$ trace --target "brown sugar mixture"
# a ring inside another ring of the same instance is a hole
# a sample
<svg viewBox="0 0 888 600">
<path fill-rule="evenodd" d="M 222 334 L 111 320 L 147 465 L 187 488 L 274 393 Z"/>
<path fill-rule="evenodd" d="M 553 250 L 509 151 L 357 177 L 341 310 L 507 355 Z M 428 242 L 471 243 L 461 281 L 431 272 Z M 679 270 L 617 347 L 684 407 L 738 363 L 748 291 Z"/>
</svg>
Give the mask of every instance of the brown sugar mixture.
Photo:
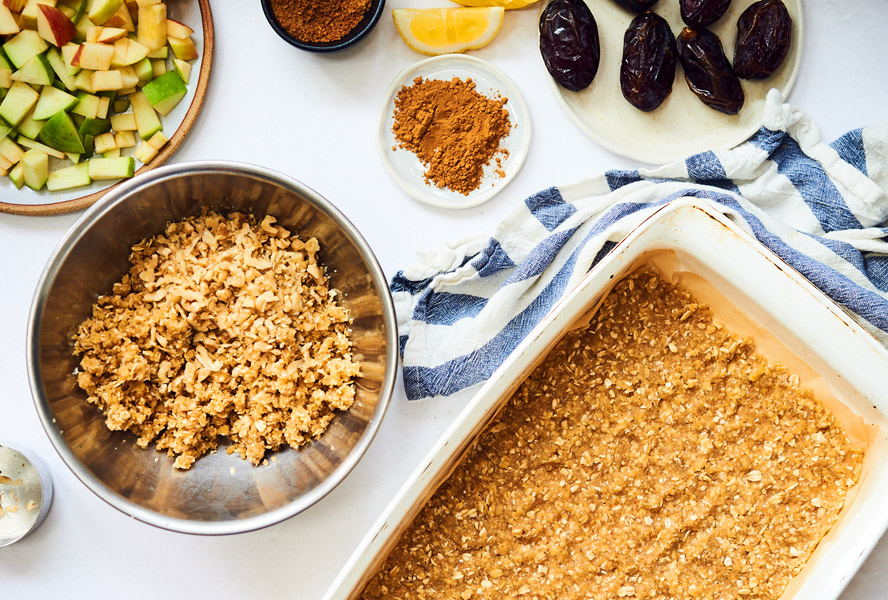
<svg viewBox="0 0 888 600">
<path fill-rule="evenodd" d="M 298 447 L 321 435 L 338 410 L 350 409 L 355 395 L 353 379 L 360 374 L 360 365 L 351 357 L 350 314 L 338 302 L 317 259 L 319 244 L 313 237 L 304 242 L 266 216 L 260 223 L 238 212 L 226 217 L 210 213 L 168 225 L 165 233 L 134 245 L 130 256 L 131 270 L 113 288 L 112 294 L 99 297 L 88 320 L 81 324 L 74 338 L 76 354 L 81 356 L 78 384 L 88 395 L 88 400 L 104 412 L 108 429 L 133 431 L 143 449 L 152 442 L 175 458 L 175 468 L 188 469 L 198 457 L 217 448 L 219 436 L 231 439 L 229 450 L 258 465 L 267 451 L 286 445 Z"/>
<path fill-rule="evenodd" d="M 496 160 L 495 174 L 504 177 L 501 160 L 508 156 L 508 151 L 498 145 L 508 135 L 511 127 L 508 111 L 504 108 L 507 98 L 490 99 L 477 92 L 473 79 L 462 80 L 455 77 L 449 81 L 417 78 L 412 85 L 402 87 L 396 96 L 393 132 L 398 147 L 414 152 L 426 167 L 425 180 L 441 188 L 445 188 L 466 195 L 480 186 L 484 167 Z"/>
<path fill-rule="evenodd" d="M 290 35 L 304 42 L 319 43 L 335 42 L 343 38 L 355 28 L 370 8 L 370 0 L 270 0 L 270 6 L 275 19 Z"/>
<path fill-rule="evenodd" d="M 362 594 L 362 598 L 417 599 L 421 598 L 638 599 L 683 600 L 777 599 L 838 517 L 848 491 L 860 477 L 863 454 L 854 448 L 834 416 L 787 372 L 756 354 L 751 343 L 725 330 L 684 289 L 665 282 L 653 270 L 641 270 L 619 283 L 587 327 L 568 333 L 524 383 L 413 522 Z"/>
</svg>

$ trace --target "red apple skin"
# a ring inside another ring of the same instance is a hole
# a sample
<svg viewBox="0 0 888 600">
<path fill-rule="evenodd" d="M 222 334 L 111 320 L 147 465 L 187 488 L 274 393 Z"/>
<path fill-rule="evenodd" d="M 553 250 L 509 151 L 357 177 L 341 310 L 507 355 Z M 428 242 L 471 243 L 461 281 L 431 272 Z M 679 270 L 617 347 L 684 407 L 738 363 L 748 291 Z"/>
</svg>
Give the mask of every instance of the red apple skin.
<svg viewBox="0 0 888 600">
<path fill-rule="evenodd" d="M 3 4 L 13 12 L 21 13 L 27 4 L 27 0 L 3 0 Z"/>
<path fill-rule="evenodd" d="M 39 21 L 41 15 L 45 19 L 50 31 L 50 37 L 55 38 L 47 40 L 56 46 L 60 47 L 68 43 L 78 34 L 75 26 L 66 15 L 59 10 L 51 6 L 39 4 L 38 8 L 41 14 L 37 17 Z"/>
<path fill-rule="evenodd" d="M 71 60 L 71 66 L 76 66 L 74 67 L 80 66 L 80 58 L 82 54 L 83 49 L 83 45 L 80 45 L 74 54 Z"/>
</svg>

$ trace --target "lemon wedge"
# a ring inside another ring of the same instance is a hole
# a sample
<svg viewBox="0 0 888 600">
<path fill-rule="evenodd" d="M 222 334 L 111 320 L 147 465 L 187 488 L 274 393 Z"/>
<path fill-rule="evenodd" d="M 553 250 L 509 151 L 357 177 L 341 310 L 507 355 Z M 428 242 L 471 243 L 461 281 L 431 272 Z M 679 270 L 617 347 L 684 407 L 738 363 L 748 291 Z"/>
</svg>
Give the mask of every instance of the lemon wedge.
<svg viewBox="0 0 888 600">
<path fill-rule="evenodd" d="M 502 26 L 504 14 L 504 7 L 476 7 L 470 8 L 461 7 L 455 8 L 409 9 L 393 9 L 392 14 L 395 26 L 405 43 L 413 50 L 428 55 L 438 55 L 450 53 L 460 53 L 466 50 L 475 49 L 485 46 L 494 38 Z"/>
<path fill-rule="evenodd" d="M 472 7 L 502 7 L 507 10 L 518 9 L 526 7 L 540 1 L 538 0 L 452 0 L 455 2 L 463 6 Z"/>
</svg>

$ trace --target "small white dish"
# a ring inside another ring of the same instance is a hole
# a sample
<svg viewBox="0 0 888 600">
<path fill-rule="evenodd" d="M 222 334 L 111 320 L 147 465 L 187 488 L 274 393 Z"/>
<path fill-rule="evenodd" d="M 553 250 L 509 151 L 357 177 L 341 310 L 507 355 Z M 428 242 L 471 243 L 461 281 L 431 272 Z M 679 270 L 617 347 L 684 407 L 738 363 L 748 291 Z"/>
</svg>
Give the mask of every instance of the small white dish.
<svg viewBox="0 0 888 600">
<path fill-rule="evenodd" d="M 650 112 L 639 111 L 623 97 L 620 86 L 620 73 L 624 34 L 635 15 L 609 0 L 597 2 L 587 0 L 597 24 L 601 48 L 600 68 L 590 86 L 577 93 L 561 87 L 546 73 L 557 99 L 585 134 L 598 144 L 613 153 L 651 164 L 669 163 L 706 150 L 727 149 L 745 141 L 760 128 L 766 95 L 771 88 L 778 88 L 785 101 L 798 75 L 803 44 L 803 20 L 801 0 L 783 0 L 793 22 L 791 47 L 779 70 L 767 79 L 755 81 L 741 80 L 746 102 L 737 115 L 727 115 L 705 106 L 689 89 L 679 62 L 672 92 L 658 108 Z M 737 34 L 737 19 L 755 0 L 735 0 L 721 19 L 707 28 L 718 35 L 728 60 L 732 62 Z M 684 27 L 677 0 L 662 0 L 651 8 L 668 22 L 676 38 Z"/>
<path fill-rule="evenodd" d="M 377 146 L 384 165 L 395 181 L 412 199 L 441 208 L 467 208 L 479 205 L 491 199 L 518 173 L 526 158 L 530 143 L 531 129 L 529 112 L 522 96 L 516 85 L 503 71 L 484 61 L 473 57 L 456 54 L 428 58 L 410 66 L 397 75 L 385 94 L 377 125 Z M 466 195 L 425 182 L 426 167 L 412 151 L 398 148 L 393 133 L 395 98 L 401 88 L 412 83 L 417 76 L 426 79 L 449 80 L 456 77 L 464 80 L 470 78 L 475 82 L 477 92 L 490 98 L 507 97 L 504 107 L 509 113 L 509 118 L 513 126 L 508 136 L 502 140 L 500 146 L 508 151 L 508 156 L 501 159 L 501 165 L 486 165 L 480 187 Z M 497 175 L 494 171 L 502 169 L 504 176 Z"/>
</svg>

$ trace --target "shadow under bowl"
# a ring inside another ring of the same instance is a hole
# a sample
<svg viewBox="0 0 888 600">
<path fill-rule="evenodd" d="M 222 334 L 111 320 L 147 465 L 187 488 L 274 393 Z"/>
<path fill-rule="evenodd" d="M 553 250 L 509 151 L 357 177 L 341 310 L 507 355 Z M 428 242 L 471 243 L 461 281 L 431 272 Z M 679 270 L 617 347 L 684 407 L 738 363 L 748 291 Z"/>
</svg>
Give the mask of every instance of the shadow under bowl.
<svg viewBox="0 0 888 600">
<path fill-rule="evenodd" d="M 385 0 L 371 0 L 370 7 L 353 29 L 340 39 L 329 42 L 311 42 L 302 40 L 290 34 L 279 22 L 271 7 L 272 0 L 261 0 L 262 7 L 267 20 L 276 33 L 283 39 L 292 45 L 303 50 L 322 53 L 336 52 L 351 47 L 368 35 L 380 19 L 385 5 Z"/>
<path fill-rule="evenodd" d="M 225 162 L 199 162 L 163 167 L 129 181 L 109 193 L 72 227 L 56 249 L 42 275 L 32 305 L 28 333 L 28 368 L 33 397 L 42 423 L 53 445 L 74 474 L 103 500 L 132 517 L 161 528 L 195 534 L 231 534 L 266 527 L 301 512 L 330 492 L 353 468 L 369 446 L 381 422 L 393 389 L 397 363 L 397 334 L 393 306 L 386 279 L 366 241 L 340 211 L 314 191 L 291 178 L 257 167 Z M 256 467 L 223 449 L 200 458 L 189 471 L 177 471 L 167 453 L 137 447 L 133 433 L 109 431 L 99 410 L 89 403 L 75 380 L 79 359 L 73 355 L 73 333 L 91 313 L 92 304 L 129 270 L 130 245 L 163 231 L 167 223 L 200 214 L 205 208 L 224 213 L 238 211 L 252 214 L 259 220 L 269 213 L 303 240 L 314 235 L 320 243 L 319 259 L 352 317 L 353 355 L 362 362 L 362 375 L 357 379 L 355 403 L 349 411 L 337 413 L 324 435 L 299 449 L 286 448 L 269 455 L 269 465 Z"/>
</svg>

